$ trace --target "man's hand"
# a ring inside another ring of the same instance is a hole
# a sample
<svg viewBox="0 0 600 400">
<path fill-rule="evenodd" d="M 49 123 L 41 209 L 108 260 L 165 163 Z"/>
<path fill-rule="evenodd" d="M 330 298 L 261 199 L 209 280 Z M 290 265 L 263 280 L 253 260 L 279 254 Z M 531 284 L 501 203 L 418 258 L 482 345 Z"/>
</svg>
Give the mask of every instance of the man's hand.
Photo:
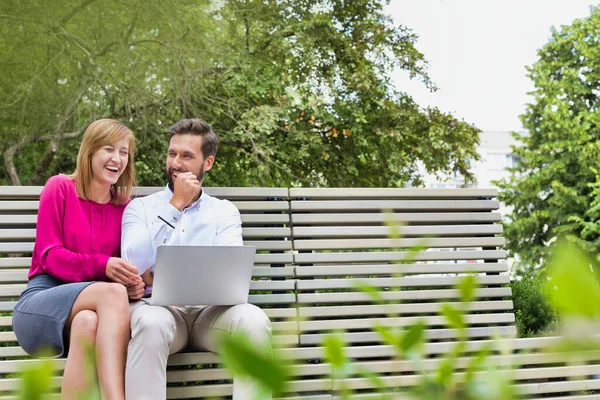
<svg viewBox="0 0 600 400">
<path fill-rule="evenodd" d="M 190 172 L 179 173 L 174 182 L 174 194 L 170 202 L 174 207 L 181 211 L 192 202 L 201 190 L 201 184 L 196 175 L 195 175 Z"/>
<path fill-rule="evenodd" d="M 144 294 L 145 286 L 145 284 L 141 277 L 142 276 L 137 276 L 137 282 L 133 284 L 127 285 L 126 285 L 128 296 L 129 298 L 133 300 L 137 300 L 141 298 Z"/>
<path fill-rule="evenodd" d="M 146 270 L 141 276 L 142 279 L 145 284 L 151 286 L 153 285 L 153 277 L 152 270 L 150 269 Z"/>
<path fill-rule="evenodd" d="M 106 267 L 106 276 L 110 279 L 115 282 L 120 283 L 126 286 L 137 283 L 139 277 L 137 268 L 133 264 L 128 261 L 121 258 L 115 257 L 111 257 L 108 261 Z"/>
</svg>

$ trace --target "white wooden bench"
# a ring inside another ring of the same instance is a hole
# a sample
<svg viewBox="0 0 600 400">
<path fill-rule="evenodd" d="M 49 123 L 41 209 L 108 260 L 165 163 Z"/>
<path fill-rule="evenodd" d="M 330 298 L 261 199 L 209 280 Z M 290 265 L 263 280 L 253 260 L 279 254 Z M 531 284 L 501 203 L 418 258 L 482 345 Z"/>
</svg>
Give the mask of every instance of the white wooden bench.
<svg viewBox="0 0 600 400">
<path fill-rule="evenodd" d="M 527 397 L 551 396 L 571 399 L 600 397 L 581 390 L 600 390 L 600 381 L 589 378 L 600 372 L 599 354 L 590 353 L 578 364 L 567 362 L 564 355 L 540 350 L 556 338 L 514 339 L 516 333 L 507 268 L 496 194 L 494 190 L 347 189 L 206 188 L 211 195 L 232 200 L 242 213 L 244 242 L 258 247 L 250 301 L 264 309 L 273 322 L 275 341 L 283 347 L 282 354 L 298 363 L 288 396 L 312 399 L 334 399 L 340 383 L 329 380 L 330 367 L 323 360 L 322 339 L 334 331 L 344 331 L 348 355 L 357 364 L 383 375 L 385 386 L 391 390 L 415 385 L 419 378 L 410 362 L 395 360 L 392 346 L 383 344 L 372 328 L 375 322 L 392 327 L 404 327 L 422 318 L 427 326 L 426 369 L 435 369 L 444 353 L 450 350 L 457 335 L 438 314 L 441 303 L 458 303 L 458 293 L 454 286 L 464 273 L 476 273 L 480 285 L 467 314 L 468 351 L 457 363 L 458 374 L 466 366 L 470 355 L 496 337 L 515 354 L 503 355 L 497 352 L 492 357 L 501 366 L 522 365 L 514 375 L 519 389 Z M 40 187 L 1 187 L 0 193 L 0 312 L 4 313 L 0 320 L 0 398 L 9 398 L 18 383 L 13 374 L 32 362 L 17 344 L 11 328 L 11 311 L 25 285 L 33 245 Z M 218 356 L 210 353 L 183 353 L 169 357 L 168 398 L 198 398 L 231 396 L 230 374 L 219 366 Z M 372 382 L 360 377 L 349 377 L 347 382 L 361 398 L 374 394 Z M 378 288 L 389 303 L 382 307 L 356 287 L 362 282 Z M 421 243 L 425 235 L 427 250 L 419 253 L 410 263 L 401 261 L 412 254 L 407 249 Z M 390 238 L 389 221 L 400 224 L 401 238 Z M 135 195 L 145 195 L 163 188 L 139 188 Z M 57 360 L 57 369 L 64 367 L 64 360 Z M 59 388 L 59 376 L 52 382 Z"/>
</svg>

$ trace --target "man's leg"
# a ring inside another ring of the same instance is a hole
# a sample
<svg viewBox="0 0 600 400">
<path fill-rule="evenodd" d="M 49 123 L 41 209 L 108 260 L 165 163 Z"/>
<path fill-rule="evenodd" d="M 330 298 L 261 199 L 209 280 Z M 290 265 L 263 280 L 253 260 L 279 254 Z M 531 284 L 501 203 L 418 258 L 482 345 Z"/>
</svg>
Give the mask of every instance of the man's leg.
<svg viewBox="0 0 600 400">
<path fill-rule="evenodd" d="M 143 300 L 130 304 L 131 324 L 131 338 L 128 349 L 125 379 L 126 399 L 131 400 L 166 400 L 166 369 L 168 356 L 183 349 L 187 345 L 188 331 L 184 320 L 176 309 L 150 305 Z"/>
<path fill-rule="evenodd" d="M 197 350 L 208 350 L 216 353 L 219 336 L 225 333 L 244 332 L 252 342 L 266 345 L 270 343 L 271 325 L 269 319 L 261 309 L 251 304 L 242 304 L 234 306 L 208 306 L 200 313 L 193 325 L 190 335 L 190 348 Z M 250 382 L 234 378 L 233 395 L 233 400 L 254 400 L 256 391 L 255 386 Z"/>
</svg>

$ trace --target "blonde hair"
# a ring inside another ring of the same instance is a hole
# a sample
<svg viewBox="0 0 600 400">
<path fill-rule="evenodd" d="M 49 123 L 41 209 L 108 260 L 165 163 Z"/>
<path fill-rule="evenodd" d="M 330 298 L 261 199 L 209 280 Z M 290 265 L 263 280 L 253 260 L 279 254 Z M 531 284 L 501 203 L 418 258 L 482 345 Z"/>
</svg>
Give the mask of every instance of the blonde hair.
<svg viewBox="0 0 600 400">
<path fill-rule="evenodd" d="M 75 180 L 77 196 L 84 200 L 89 200 L 90 192 L 90 187 L 93 177 L 92 164 L 91 166 L 92 157 L 101 147 L 116 142 L 124 137 L 128 138 L 129 145 L 128 160 L 127 166 L 114 185 L 111 194 L 111 203 L 115 205 L 125 204 L 130 198 L 132 186 L 134 186 L 136 180 L 134 162 L 133 158 L 136 142 L 132 131 L 120 122 L 112 119 L 100 119 L 90 124 L 84 133 L 77 159 L 77 164 L 74 173 L 70 176 Z"/>
</svg>

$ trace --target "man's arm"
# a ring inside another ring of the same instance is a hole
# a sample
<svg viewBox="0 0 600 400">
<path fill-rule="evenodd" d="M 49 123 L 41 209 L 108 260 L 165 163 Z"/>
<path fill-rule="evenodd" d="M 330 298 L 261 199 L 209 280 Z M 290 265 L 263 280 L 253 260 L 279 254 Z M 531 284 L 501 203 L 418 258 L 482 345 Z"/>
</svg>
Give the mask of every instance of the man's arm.
<svg viewBox="0 0 600 400">
<path fill-rule="evenodd" d="M 219 221 L 216 236 L 215 245 L 220 246 L 243 246 L 242 233 L 242 227 L 240 214 L 237 208 L 232 203 L 228 202 Z"/>
<path fill-rule="evenodd" d="M 167 202 L 161 207 L 156 218 L 148 225 L 145 209 L 141 199 L 135 199 L 127 206 L 123 215 L 122 226 L 121 251 L 123 258 L 133 263 L 138 268 L 140 275 L 155 264 L 157 247 L 162 244 L 168 244 L 173 232 L 179 224 L 181 219 L 181 212 Z"/>
</svg>

